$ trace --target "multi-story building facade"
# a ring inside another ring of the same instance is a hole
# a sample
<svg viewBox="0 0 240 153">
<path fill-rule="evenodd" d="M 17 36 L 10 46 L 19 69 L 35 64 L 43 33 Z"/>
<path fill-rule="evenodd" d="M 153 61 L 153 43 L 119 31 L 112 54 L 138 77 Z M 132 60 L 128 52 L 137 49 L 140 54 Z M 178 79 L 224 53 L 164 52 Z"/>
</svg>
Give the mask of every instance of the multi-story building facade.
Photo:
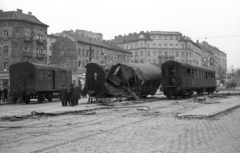
<svg viewBox="0 0 240 153">
<path fill-rule="evenodd" d="M 118 63 L 129 63 L 130 59 L 131 53 L 114 44 L 110 42 L 105 41 L 101 41 L 85 37 L 82 36 L 76 33 L 70 31 L 66 31 L 59 35 L 58 34 L 58 38 L 55 43 L 52 43 L 52 58 L 51 63 L 56 64 L 65 65 L 72 70 L 73 74 L 73 80 L 77 85 L 79 76 L 80 75 L 86 72 L 86 71 L 85 67 L 87 63 L 92 62 L 98 63 L 107 66 Z"/>
<path fill-rule="evenodd" d="M 121 36 L 123 35 L 116 36 L 112 41 L 121 47 L 131 52 L 132 52 L 131 62 L 140 63 L 151 63 L 160 66 L 164 62 L 168 60 L 174 60 L 188 63 L 200 66 L 201 62 L 201 48 L 198 44 L 193 42 L 189 37 L 184 36 L 178 32 L 169 32 L 157 31 L 145 32 L 141 31 L 140 33 L 131 33 L 128 35 Z"/>
<path fill-rule="evenodd" d="M 216 77 L 221 80 L 226 78 L 227 68 L 227 56 L 224 52 L 220 51 L 217 47 L 213 46 L 212 46 L 205 41 L 204 40 L 201 44 L 202 51 L 203 55 L 202 57 L 203 63 L 202 67 L 207 67 L 216 71 Z"/>
<path fill-rule="evenodd" d="M 58 38 L 58 36 L 52 35 L 47 35 L 47 64 L 50 64 L 52 59 L 52 43 L 53 45 L 54 41 L 55 43 Z"/>
<path fill-rule="evenodd" d="M 17 11 L 12 11 L 4 12 L 0 9 L 0 45 L 1 43 L 0 52 L 1 56 L 0 57 L 0 85 L 9 85 L 9 74 L 8 69 L 11 64 L 16 63 L 22 61 L 26 61 L 40 63 L 46 63 L 47 30 L 48 26 L 39 20 L 29 11 L 28 14 L 24 14 L 21 9 L 17 9 Z"/>
<path fill-rule="evenodd" d="M 93 39 L 99 40 L 103 40 L 103 34 L 101 33 L 96 33 L 91 31 L 81 30 L 78 29 L 74 32 L 84 37 L 87 37 Z"/>
</svg>

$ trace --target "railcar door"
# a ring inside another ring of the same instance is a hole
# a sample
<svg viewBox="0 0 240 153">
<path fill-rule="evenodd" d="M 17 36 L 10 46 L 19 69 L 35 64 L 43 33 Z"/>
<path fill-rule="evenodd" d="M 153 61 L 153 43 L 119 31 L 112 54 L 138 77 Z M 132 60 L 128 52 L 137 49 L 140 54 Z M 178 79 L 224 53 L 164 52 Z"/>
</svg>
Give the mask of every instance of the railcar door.
<svg viewBox="0 0 240 153">
<path fill-rule="evenodd" d="M 52 86 L 54 90 L 55 88 L 55 71 L 53 69 L 51 73 L 52 73 Z"/>
<path fill-rule="evenodd" d="M 177 73 L 176 66 L 174 65 L 169 65 L 171 66 L 167 66 L 166 69 L 166 87 L 175 87 L 176 85 L 176 77 Z"/>
<path fill-rule="evenodd" d="M 17 88 L 17 92 L 21 94 L 24 94 L 22 93 L 26 94 L 27 90 L 27 75 L 21 74 L 18 75 Z"/>
</svg>

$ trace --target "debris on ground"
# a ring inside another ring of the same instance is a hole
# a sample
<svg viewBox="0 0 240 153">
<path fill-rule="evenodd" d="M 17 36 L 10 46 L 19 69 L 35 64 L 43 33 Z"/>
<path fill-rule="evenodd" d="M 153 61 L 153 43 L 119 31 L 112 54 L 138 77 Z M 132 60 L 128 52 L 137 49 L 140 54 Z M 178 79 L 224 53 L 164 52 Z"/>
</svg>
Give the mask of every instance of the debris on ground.
<svg viewBox="0 0 240 153">
<path fill-rule="evenodd" d="M 144 107 L 138 107 L 137 110 L 142 110 L 149 111 L 150 109 L 150 107 L 146 106 L 142 106 Z"/>
</svg>

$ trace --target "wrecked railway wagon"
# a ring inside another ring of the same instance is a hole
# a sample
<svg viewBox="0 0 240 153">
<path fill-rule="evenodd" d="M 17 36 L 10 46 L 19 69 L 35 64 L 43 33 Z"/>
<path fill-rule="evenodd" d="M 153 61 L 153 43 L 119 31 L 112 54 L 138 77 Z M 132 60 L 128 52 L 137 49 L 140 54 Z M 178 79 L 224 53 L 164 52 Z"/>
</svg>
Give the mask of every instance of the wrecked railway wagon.
<svg viewBox="0 0 240 153">
<path fill-rule="evenodd" d="M 147 95 L 154 95 L 159 87 L 161 83 L 161 73 L 160 69 L 153 65 L 144 63 L 130 63 L 126 64 L 120 63 L 112 66 L 109 70 L 105 70 L 101 65 L 94 63 L 90 63 L 86 65 L 87 70 L 86 77 L 86 90 L 91 96 L 95 96 L 101 98 L 112 97 L 116 97 L 137 96 L 141 98 L 147 97 Z"/>
<path fill-rule="evenodd" d="M 48 65 L 40 64 L 25 62 L 18 62 L 20 63 L 12 64 L 9 69 L 10 77 L 10 95 L 13 102 L 16 102 L 17 99 L 21 97 L 24 101 L 24 102 L 28 104 L 29 103 L 31 98 L 37 98 L 39 102 L 42 102 L 45 98 L 49 101 L 51 101 L 54 95 L 54 93 L 59 93 L 59 90 L 61 85 L 68 86 L 71 84 L 72 80 L 72 74 L 71 70 L 70 70 L 65 67 L 57 65 Z"/>
</svg>

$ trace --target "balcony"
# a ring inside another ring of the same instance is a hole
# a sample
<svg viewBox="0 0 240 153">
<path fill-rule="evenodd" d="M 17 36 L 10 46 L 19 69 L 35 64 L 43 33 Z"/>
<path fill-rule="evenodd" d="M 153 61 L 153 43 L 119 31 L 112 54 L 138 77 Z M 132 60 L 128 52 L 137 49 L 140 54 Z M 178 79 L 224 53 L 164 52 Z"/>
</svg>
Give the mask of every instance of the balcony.
<svg viewBox="0 0 240 153">
<path fill-rule="evenodd" d="M 32 57 L 33 55 L 33 53 L 31 52 L 23 51 L 23 56 L 26 57 Z"/>
<path fill-rule="evenodd" d="M 46 40 L 41 39 L 37 39 L 37 44 L 42 45 L 46 44 Z"/>
<path fill-rule="evenodd" d="M 29 42 L 27 43 L 32 42 L 32 37 L 28 36 L 24 36 L 24 42 Z"/>
<path fill-rule="evenodd" d="M 36 57 L 39 58 L 45 58 L 47 56 L 44 54 L 36 54 Z"/>
</svg>

